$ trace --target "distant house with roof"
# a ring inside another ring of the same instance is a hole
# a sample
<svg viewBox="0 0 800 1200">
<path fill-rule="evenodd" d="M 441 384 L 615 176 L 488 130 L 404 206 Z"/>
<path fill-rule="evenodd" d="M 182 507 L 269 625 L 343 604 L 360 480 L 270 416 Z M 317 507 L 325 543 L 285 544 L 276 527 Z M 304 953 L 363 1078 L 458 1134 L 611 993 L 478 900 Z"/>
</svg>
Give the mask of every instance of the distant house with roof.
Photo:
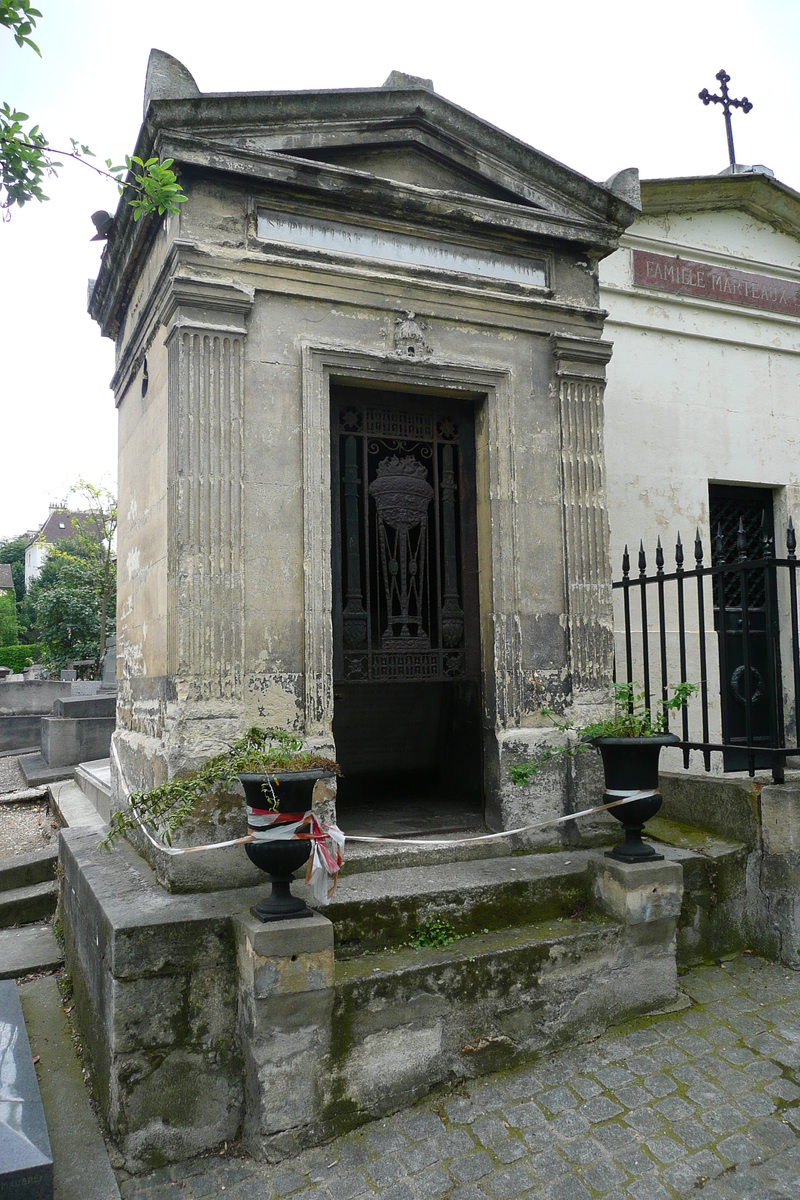
<svg viewBox="0 0 800 1200">
<path fill-rule="evenodd" d="M 11 564 L 7 563 L 0 563 L 0 596 L 9 592 L 14 592 L 14 585 Z"/>
<path fill-rule="evenodd" d="M 32 582 L 39 576 L 52 548 L 59 542 L 77 536 L 82 533 L 95 532 L 96 528 L 94 517 L 88 512 L 73 512 L 62 506 L 51 504 L 48 517 L 41 527 L 31 538 L 25 550 L 25 586 L 26 592 Z"/>
</svg>

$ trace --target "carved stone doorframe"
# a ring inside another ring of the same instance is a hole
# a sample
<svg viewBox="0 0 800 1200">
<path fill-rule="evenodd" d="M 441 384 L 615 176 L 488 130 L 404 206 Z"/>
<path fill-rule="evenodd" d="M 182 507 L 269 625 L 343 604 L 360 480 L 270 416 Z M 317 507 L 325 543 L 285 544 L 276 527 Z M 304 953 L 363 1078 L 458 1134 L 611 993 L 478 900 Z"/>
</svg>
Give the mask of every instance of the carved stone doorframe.
<svg viewBox="0 0 800 1200">
<path fill-rule="evenodd" d="M 520 593 L 516 548 L 514 467 L 512 445 L 514 395 L 509 371 L 453 362 L 408 361 L 334 345 L 306 344 L 302 350 L 302 453 L 303 467 L 305 710 L 306 734 L 330 739 L 333 717 L 332 532 L 330 450 L 330 382 L 409 392 L 432 389 L 476 404 L 477 512 L 480 594 L 481 665 L 485 722 L 492 727 L 516 723 L 523 697 L 519 625 Z"/>
</svg>

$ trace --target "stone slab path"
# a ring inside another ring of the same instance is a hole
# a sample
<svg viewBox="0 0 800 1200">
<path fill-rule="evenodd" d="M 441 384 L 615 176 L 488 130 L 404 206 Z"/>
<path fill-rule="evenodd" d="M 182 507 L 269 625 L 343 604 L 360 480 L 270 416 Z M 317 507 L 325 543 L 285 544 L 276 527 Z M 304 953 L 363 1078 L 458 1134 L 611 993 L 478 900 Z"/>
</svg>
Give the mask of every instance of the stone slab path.
<svg viewBox="0 0 800 1200">
<path fill-rule="evenodd" d="M 436 1093 L 415 1106 L 272 1168 L 245 1158 L 208 1156 L 132 1179 L 120 1174 L 122 1200 L 285 1200 L 522 1200 L 662 1200 L 699 1195 L 704 1200 L 797 1200 L 800 1195 L 800 974 L 744 955 L 725 965 L 695 969 L 682 978 L 681 985 L 694 1004 L 681 1012 L 643 1019 L 614 1029 L 592 1043 L 542 1058 L 529 1068 L 482 1078 L 452 1091 Z"/>
</svg>

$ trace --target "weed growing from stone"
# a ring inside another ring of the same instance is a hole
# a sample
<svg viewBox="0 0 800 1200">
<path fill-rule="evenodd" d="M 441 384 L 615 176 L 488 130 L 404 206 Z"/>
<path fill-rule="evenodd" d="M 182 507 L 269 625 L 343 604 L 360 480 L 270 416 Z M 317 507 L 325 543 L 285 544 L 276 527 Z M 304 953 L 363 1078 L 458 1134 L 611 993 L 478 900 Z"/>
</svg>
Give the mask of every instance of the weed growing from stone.
<svg viewBox="0 0 800 1200">
<path fill-rule="evenodd" d="M 411 937 L 406 944 L 409 948 L 420 950 L 425 948 L 444 947 L 448 946 L 460 937 L 450 922 L 445 918 L 434 917 L 427 920 L 417 927 Z"/>
<path fill-rule="evenodd" d="M 696 685 L 685 682 L 673 687 L 673 696 L 664 704 L 658 703 L 655 717 L 646 705 L 644 692 L 636 692 L 633 683 L 614 685 L 615 703 L 613 715 L 587 725 L 577 727 L 570 721 L 559 721 L 551 709 L 545 708 L 541 712 L 551 720 L 555 729 L 561 733 L 573 733 L 579 741 L 569 746 L 548 747 L 536 759 L 510 765 L 509 772 L 510 781 L 521 787 L 529 783 L 547 761 L 565 758 L 574 758 L 575 754 L 589 749 L 595 739 L 602 737 L 655 737 L 669 732 L 669 714 L 682 709 L 697 690 Z"/>
<path fill-rule="evenodd" d="M 439 917 L 434 917 L 428 919 L 415 929 L 410 938 L 392 947 L 386 946 L 379 950 L 371 949 L 362 951 L 361 957 L 368 957 L 376 955 L 393 955 L 408 949 L 419 951 L 432 948 L 447 948 L 455 942 L 490 932 L 488 928 L 459 934 L 449 920 Z"/>
<path fill-rule="evenodd" d="M 338 764 L 319 754 L 303 751 L 301 740 L 293 734 L 274 728 L 263 729 L 253 727 L 226 751 L 194 769 L 147 792 L 143 791 L 131 794 L 129 810 L 113 813 L 108 834 L 100 844 L 110 850 L 120 837 L 134 830 L 139 823 L 147 823 L 156 828 L 167 844 L 171 845 L 172 834 L 192 813 L 195 807 L 211 789 L 221 784 L 230 792 L 240 773 L 264 774 L 265 780 L 262 790 L 265 798 L 265 807 L 277 811 L 278 802 L 272 786 L 275 774 L 322 770 L 341 775 Z"/>
</svg>

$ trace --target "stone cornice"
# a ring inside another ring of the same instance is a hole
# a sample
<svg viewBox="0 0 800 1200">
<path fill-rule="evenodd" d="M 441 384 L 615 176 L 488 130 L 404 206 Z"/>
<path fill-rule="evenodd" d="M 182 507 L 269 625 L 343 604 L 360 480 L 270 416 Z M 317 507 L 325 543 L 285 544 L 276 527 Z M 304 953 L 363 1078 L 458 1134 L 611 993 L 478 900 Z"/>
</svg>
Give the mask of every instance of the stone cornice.
<svg viewBox="0 0 800 1200">
<path fill-rule="evenodd" d="M 800 281 L 800 266 L 793 266 L 755 257 L 745 251 L 738 252 L 725 248 L 700 245 L 686 241 L 679 241 L 666 235 L 661 235 L 646 226 L 642 229 L 631 228 L 620 240 L 620 249 L 639 249 L 682 258 L 689 258 L 716 266 L 769 275 L 795 282 Z M 601 290 L 609 286 L 602 278 L 600 284 Z"/>
<path fill-rule="evenodd" d="M 339 145 L 375 144 L 376 140 L 407 144 L 423 136 L 433 140 L 440 155 L 457 165 L 467 164 L 476 177 L 553 211 L 580 210 L 612 225 L 627 226 L 637 210 L 607 189 L 428 89 L 394 89 L 376 88 L 303 92 L 207 93 L 198 97 L 152 101 L 141 131 L 137 153 L 153 145 L 158 132 L 170 129 L 217 137 L 232 134 L 241 144 L 259 137 L 265 149 L 302 155 L 303 149 Z"/>
<path fill-rule="evenodd" d="M 618 245 L 619 233 L 591 214 L 562 212 L 536 207 L 511 198 L 504 200 L 453 191 L 436 190 L 390 180 L 361 171 L 276 152 L 261 151 L 254 153 L 202 137 L 166 130 L 159 145 L 162 153 L 188 166 L 230 174 L 247 181 L 285 189 L 353 214 L 374 213 L 377 217 L 406 220 L 441 231 L 463 230 L 474 237 L 484 227 L 488 233 L 503 231 L 556 241 L 568 241 L 592 248 L 597 253 L 611 253 Z"/>
<path fill-rule="evenodd" d="M 641 180 L 642 210 L 644 216 L 674 213 L 693 213 L 703 211 L 740 210 L 795 238 L 800 238 L 800 193 L 774 178 L 758 172 L 744 172 L 731 175 L 721 175 L 645 180 Z"/>
<path fill-rule="evenodd" d="M 254 292 L 236 285 L 212 279 L 206 279 L 183 275 L 174 275 L 169 281 L 160 315 L 161 324 L 167 326 L 176 318 L 183 325 L 197 324 L 205 328 L 224 328 L 246 334 L 244 319 L 253 306 Z"/>
<path fill-rule="evenodd" d="M 556 374 L 561 378 L 589 378 L 601 382 L 605 382 L 605 368 L 612 355 L 613 344 L 598 339 L 578 338 L 553 333 L 550 337 L 551 349 L 556 365 Z"/>
<path fill-rule="evenodd" d="M 115 372 L 109 385 L 114 392 L 117 406 L 139 368 L 159 329 L 158 311 L 170 278 L 176 270 L 183 252 L 194 247 L 194 242 L 176 239 L 169 248 L 151 289 L 143 304 L 136 321 L 125 342 L 124 349 L 118 360 Z"/>
<path fill-rule="evenodd" d="M 193 242 L 177 239 L 171 246 L 127 340 L 110 385 L 115 394 L 117 406 L 137 373 L 161 326 L 171 323 L 240 334 L 246 333 L 244 319 L 252 307 L 254 293 L 252 289 L 178 273 L 182 269 L 190 269 L 182 261 L 196 249 Z"/>
</svg>

